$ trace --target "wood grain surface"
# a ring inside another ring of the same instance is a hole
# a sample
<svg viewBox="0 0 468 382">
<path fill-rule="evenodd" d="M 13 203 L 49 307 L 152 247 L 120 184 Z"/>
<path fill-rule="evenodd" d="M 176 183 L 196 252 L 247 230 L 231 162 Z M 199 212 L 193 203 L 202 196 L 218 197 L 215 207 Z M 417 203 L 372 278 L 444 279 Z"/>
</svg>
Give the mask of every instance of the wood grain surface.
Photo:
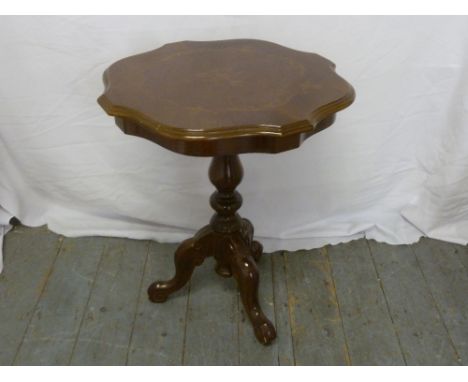
<svg viewBox="0 0 468 382">
<path fill-rule="evenodd" d="M 466 290 L 468 283 L 468 247 L 427 239 L 409 246 L 393 246 L 363 239 L 316 250 L 264 254 L 259 264 L 262 274 L 262 303 L 277 327 L 278 339 L 267 349 L 253 338 L 233 280 L 220 278 L 213 271 L 214 262 L 208 260 L 198 269 L 189 286 L 176 294 L 164 305 L 154 305 L 147 300 L 146 286 L 155 276 L 168 277 L 173 273 L 173 253 L 178 245 L 125 239 L 89 237 L 64 239 L 44 228 L 26 228 L 19 225 L 5 236 L 5 268 L 0 277 L 0 365 L 37 365 L 89 364 L 96 365 L 329 365 L 380 365 L 397 364 L 420 365 L 467 365 L 467 315 Z"/>
<path fill-rule="evenodd" d="M 316 54 L 294 50 L 266 41 L 242 39 L 204 42 L 186 41 L 168 44 L 152 51 L 122 59 L 110 66 L 104 73 L 105 91 L 97 100 L 107 113 L 115 117 L 118 125 L 126 133 L 149 139 L 169 149 L 183 154 L 204 156 L 229 155 L 250 152 L 279 152 L 298 147 L 303 140 L 333 123 L 335 114 L 352 103 L 355 95 L 352 86 L 335 73 L 335 66 L 331 61 Z"/>
</svg>

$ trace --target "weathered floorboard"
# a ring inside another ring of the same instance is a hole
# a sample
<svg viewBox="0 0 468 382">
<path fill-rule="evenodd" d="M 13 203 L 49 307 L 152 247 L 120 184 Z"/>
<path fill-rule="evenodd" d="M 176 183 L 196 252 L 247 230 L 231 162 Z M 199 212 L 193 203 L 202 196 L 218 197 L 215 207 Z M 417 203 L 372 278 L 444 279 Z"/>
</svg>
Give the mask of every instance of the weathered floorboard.
<svg viewBox="0 0 468 382">
<path fill-rule="evenodd" d="M 90 237 L 65 239 L 43 228 L 28 228 L 19 226 L 6 235 L 4 247 L 5 267 L 0 277 L 0 364 L 31 364 L 142 365 L 238 365 L 259 365 L 398 364 L 431 365 L 468 364 L 468 247 L 427 239 L 410 246 L 393 246 L 362 240 L 316 250 L 267 254 L 260 261 L 260 298 L 264 311 L 276 325 L 278 336 L 271 346 L 264 347 L 256 342 L 249 320 L 244 316 L 235 280 L 222 278 L 214 272 L 214 261 L 210 258 L 196 270 L 190 285 L 173 295 L 163 304 L 149 303 L 145 290 L 152 281 L 171 277 L 174 271 L 173 252 L 178 245 L 123 239 Z"/>
<path fill-rule="evenodd" d="M 214 268 L 215 261 L 211 258 L 207 258 L 202 265 L 196 268 L 190 282 L 190 288 L 184 288 L 182 293 L 186 293 L 190 290 L 188 305 L 188 310 L 185 334 L 184 365 L 239 365 L 238 313 L 238 296 L 237 287 L 233 278 L 225 279 L 215 273 Z"/>
<path fill-rule="evenodd" d="M 465 246 L 453 243 L 446 243 L 442 242 L 442 245 L 444 245 L 452 247 L 454 252 L 456 253 L 459 260 L 464 266 L 468 273 L 468 246 Z"/>
<path fill-rule="evenodd" d="M 394 325 L 399 335 L 401 345 L 408 365 L 451 365 L 458 364 L 458 357 L 427 285 L 422 274 L 416 258 L 410 247 L 405 245 L 393 246 L 373 241 L 368 242 L 386 295 Z"/>
<path fill-rule="evenodd" d="M 125 364 L 136 311 L 136 307 L 140 290 L 144 267 L 147 256 L 149 243 L 145 241 L 122 239 L 109 239 L 101 260 L 96 278 L 71 358 L 71 365 L 121 365 Z"/>
<path fill-rule="evenodd" d="M 404 364 L 404 360 L 397 336 L 390 317 L 384 294 L 379 282 L 366 241 L 362 239 L 343 244 L 327 247 L 335 282 L 337 295 L 340 308 L 351 361 L 352 365 L 399 365 Z"/>
<path fill-rule="evenodd" d="M 289 296 L 289 303 L 295 360 L 297 365 L 348 365 L 348 355 L 333 281 L 329 264 L 324 249 L 321 250 L 286 252 L 285 256 L 286 268 L 286 274 Z"/>
<path fill-rule="evenodd" d="M 15 364 L 26 365 L 64 365 L 68 364 L 73 347 L 96 273 L 98 264 L 107 238 L 86 237 L 78 239 L 71 239 L 65 238 L 46 287 L 37 306 L 22 345 L 15 360 Z"/>
<path fill-rule="evenodd" d="M 43 228 L 30 228 L 19 226 L 6 235 L 4 243 L 4 269 L 0 277 L 0 365 L 9 365 L 13 363 L 31 318 L 37 302 L 46 284 L 54 261 L 58 253 L 62 238 L 55 234 Z"/>
<path fill-rule="evenodd" d="M 286 278 L 286 268 L 284 256 L 284 252 L 280 251 L 272 254 L 273 283 L 274 293 L 274 304 L 276 328 L 277 332 L 278 360 L 278 364 L 282 366 L 290 366 L 295 364 L 293 342 L 292 338 L 290 314 L 288 302 L 288 288 Z"/>
<path fill-rule="evenodd" d="M 163 244 L 152 242 L 149 249 L 149 253 L 142 285 L 133 333 L 128 355 L 128 365 L 182 365 L 184 333 L 186 318 L 188 293 L 186 289 L 169 297 L 167 302 L 160 304 L 151 303 L 148 299 L 147 288 L 153 281 L 170 279 L 174 273 L 174 262 L 173 257 L 178 244 Z"/>
<path fill-rule="evenodd" d="M 466 366 L 468 363 L 468 301 L 467 297 L 468 285 L 468 273 L 466 268 L 460 260 L 458 255 L 456 246 L 436 240 L 422 238 L 419 242 L 411 247 L 415 253 L 432 294 L 439 308 L 443 319 L 460 358 L 460 362 Z"/>
</svg>

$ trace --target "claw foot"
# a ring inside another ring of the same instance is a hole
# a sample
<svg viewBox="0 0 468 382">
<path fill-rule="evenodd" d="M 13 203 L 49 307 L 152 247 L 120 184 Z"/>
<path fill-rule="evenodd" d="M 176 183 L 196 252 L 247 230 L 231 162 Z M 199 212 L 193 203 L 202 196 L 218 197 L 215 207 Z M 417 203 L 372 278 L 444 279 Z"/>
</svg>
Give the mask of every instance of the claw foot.
<svg viewBox="0 0 468 382">
<path fill-rule="evenodd" d="M 217 263 L 215 269 L 216 273 L 223 277 L 227 278 L 232 276 L 232 272 L 229 266 L 227 266 L 218 262 Z"/>
<path fill-rule="evenodd" d="M 168 297 L 168 295 L 167 291 L 164 287 L 164 284 L 160 282 L 153 282 L 149 287 L 147 291 L 148 295 L 150 301 L 154 303 L 162 303 L 166 301 Z"/>
<path fill-rule="evenodd" d="M 252 324 L 254 325 L 254 329 L 255 335 L 259 342 L 263 344 L 264 345 L 270 345 L 275 338 L 276 338 L 276 332 L 275 328 L 271 322 L 267 320 L 267 321 L 257 324 Z"/>
</svg>

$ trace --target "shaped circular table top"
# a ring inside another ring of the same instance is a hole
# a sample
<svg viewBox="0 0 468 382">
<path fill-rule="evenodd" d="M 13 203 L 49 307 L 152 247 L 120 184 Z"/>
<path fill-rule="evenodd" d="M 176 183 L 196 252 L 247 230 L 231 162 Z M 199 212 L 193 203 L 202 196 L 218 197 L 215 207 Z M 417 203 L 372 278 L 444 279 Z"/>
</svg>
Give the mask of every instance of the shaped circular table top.
<svg viewBox="0 0 468 382">
<path fill-rule="evenodd" d="M 182 154 L 204 156 L 232 155 L 249 152 L 262 152 L 275 153 L 298 147 L 304 139 L 332 124 L 336 112 L 345 108 L 353 102 L 355 94 L 352 86 L 334 72 L 335 64 L 317 54 L 298 51 L 265 41 L 245 39 L 201 42 L 187 41 L 168 44 L 155 50 L 123 59 L 110 66 L 104 73 L 105 93 L 99 97 L 98 102 L 108 114 L 114 116 L 118 125 L 125 133 L 149 139 L 171 150 Z"/>
</svg>

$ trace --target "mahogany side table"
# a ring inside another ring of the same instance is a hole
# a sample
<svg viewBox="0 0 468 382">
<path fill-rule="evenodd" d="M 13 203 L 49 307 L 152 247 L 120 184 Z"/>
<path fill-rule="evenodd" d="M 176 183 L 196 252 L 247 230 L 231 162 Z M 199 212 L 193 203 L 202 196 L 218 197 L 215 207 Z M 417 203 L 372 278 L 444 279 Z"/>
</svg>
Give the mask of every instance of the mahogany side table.
<svg viewBox="0 0 468 382">
<path fill-rule="evenodd" d="M 151 302 L 164 302 L 170 294 L 182 288 L 189 280 L 196 266 L 201 264 L 206 257 L 213 256 L 216 262 L 215 271 L 223 277 L 235 276 L 243 304 L 253 326 L 256 337 L 263 344 L 269 344 L 276 336 L 275 328 L 264 314 L 258 302 L 259 273 L 256 263 L 262 255 L 262 245 L 253 239 L 254 228 L 250 221 L 240 217 L 237 211 L 241 206 L 242 199 L 236 188 L 242 180 L 243 170 L 238 154 L 255 152 L 276 153 L 296 148 L 307 138 L 331 125 L 337 112 L 352 104 L 355 94 L 352 86 L 336 74 L 332 62 L 316 54 L 298 51 L 265 41 L 241 39 L 233 40 L 200 42 L 188 41 L 167 44 L 155 50 L 123 59 L 110 66 L 104 73 L 105 91 L 97 101 L 108 114 L 115 117 L 116 123 L 125 133 L 145 138 L 179 154 L 213 157 L 209 170 L 209 179 L 216 188 L 210 199 L 210 203 L 215 212 L 210 222 L 193 237 L 182 242 L 175 253 L 175 275 L 171 280 L 153 282 L 147 291 Z"/>
</svg>

